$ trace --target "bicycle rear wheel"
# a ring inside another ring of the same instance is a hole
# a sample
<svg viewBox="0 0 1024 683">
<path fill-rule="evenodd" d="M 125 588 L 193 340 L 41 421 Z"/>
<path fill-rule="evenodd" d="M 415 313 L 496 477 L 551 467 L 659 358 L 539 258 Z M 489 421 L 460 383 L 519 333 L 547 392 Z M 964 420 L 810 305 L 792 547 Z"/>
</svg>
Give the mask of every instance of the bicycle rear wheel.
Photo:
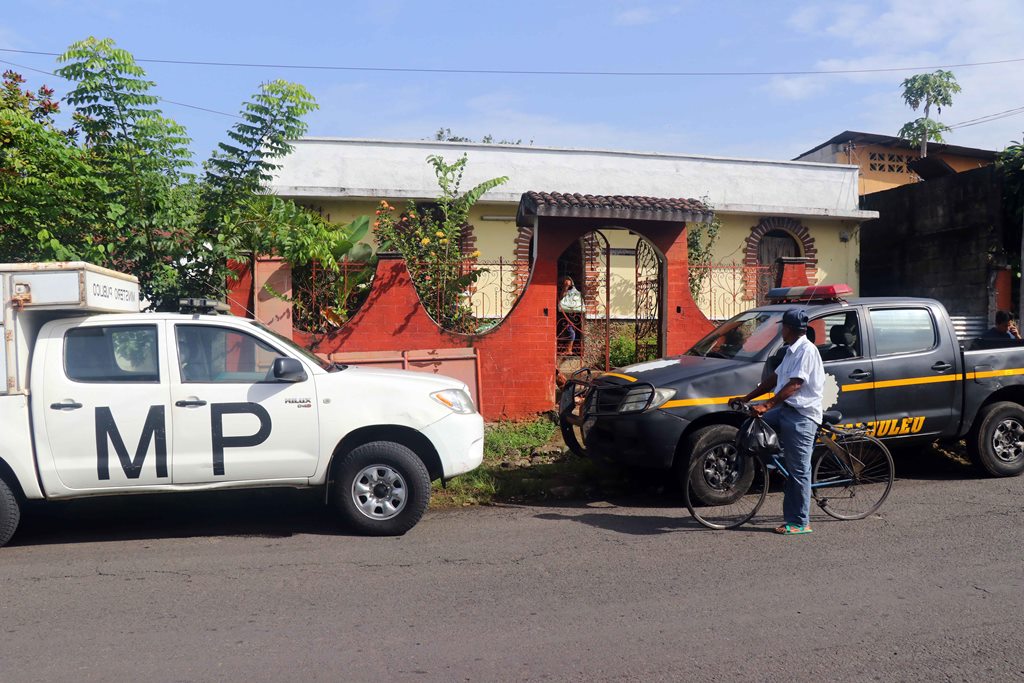
<svg viewBox="0 0 1024 683">
<path fill-rule="evenodd" d="M 834 452 L 826 446 L 818 446 L 821 452 L 813 469 L 812 494 L 816 504 L 827 514 L 839 520 L 863 519 L 878 509 L 889 495 L 894 479 L 894 467 L 892 457 L 885 445 L 876 438 L 861 434 L 839 435 L 836 442 L 840 452 Z"/>
<path fill-rule="evenodd" d="M 705 457 L 694 460 L 690 465 L 684 487 L 684 499 L 689 512 L 703 526 L 713 529 L 728 529 L 737 527 L 747 522 L 757 513 L 764 501 L 768 491 L 766 467 L 756 457 L 739 455 L 733 448 L 726 452 L 709 452 Z M 708 504 L 695 488 L 695 484 L 702 490 L 710 489 L 716 494 L 713 502 Z"/>
</svg>

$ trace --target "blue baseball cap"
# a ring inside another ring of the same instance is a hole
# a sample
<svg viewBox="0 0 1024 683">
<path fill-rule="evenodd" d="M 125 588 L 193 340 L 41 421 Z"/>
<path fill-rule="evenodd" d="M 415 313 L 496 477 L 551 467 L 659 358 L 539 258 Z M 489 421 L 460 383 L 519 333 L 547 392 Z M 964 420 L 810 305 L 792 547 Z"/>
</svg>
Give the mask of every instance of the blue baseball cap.
<svg viewBox="0 0 1024 683">
<path fill-rule="evenodd" d="M 782 317 L 781 324 L 799 331 L 803 331 L 807 329 L 808 323 L 808 317 L 804 309 L 798 308 L 791 308 L 786 311 Z"/>
</svg>

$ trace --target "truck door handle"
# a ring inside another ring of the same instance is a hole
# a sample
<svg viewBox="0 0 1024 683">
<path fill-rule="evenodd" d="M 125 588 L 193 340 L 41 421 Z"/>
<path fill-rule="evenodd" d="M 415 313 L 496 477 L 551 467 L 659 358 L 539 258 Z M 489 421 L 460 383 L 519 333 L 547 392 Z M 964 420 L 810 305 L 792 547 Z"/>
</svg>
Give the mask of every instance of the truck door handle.
<svg viewBox="0 0 1024 683">
<path fill-rule="evenodd" d="M 180 407 L 196 407 L 208 405 L 205 400 L 179 400 L 175 402 L 175 406 Z"/>
<path fill-rule="evenodd" d="M 870 378 L 872 373 L 867 371 L 855 370 L 847 376 L 851 379 L 860 380 Z"/>
<path fill-rule="evenodd" d="M 83 407 L 81 403 L 74 401 L 70 401 L 52 403 L 50 406 L 51 409 L 58 410 L 70 410 L 79 409 Z"/>
<path fill-rule="evenodd" d="M 949 370 L 953 367 L 950 363 L 943 361 L 939 361 L 932 365 L 931 368 L 933 371 L 940 372 L 945 372 Z"/>
</svg>

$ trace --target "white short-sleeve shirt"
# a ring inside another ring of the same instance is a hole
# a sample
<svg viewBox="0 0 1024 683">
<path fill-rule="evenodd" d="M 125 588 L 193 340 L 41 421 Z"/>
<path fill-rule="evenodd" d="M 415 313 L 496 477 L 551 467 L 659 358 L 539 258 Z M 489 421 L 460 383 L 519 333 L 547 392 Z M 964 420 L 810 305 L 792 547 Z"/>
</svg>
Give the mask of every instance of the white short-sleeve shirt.
<svg viewBox="0 0 1024 683">
<path fill-rule="evenodd" d="M 821 424 L 824 377 L 823 365 L 818 349 L 805 335 L 801 335 L 794 343 L 789 346 L 781 363 L 776 370 L 777 382 L 774 390 L 777 395 L 791 379 L 798 378 L 804 382 L 797 391 L 784 402 L 816 422 Z"/>
</svg>

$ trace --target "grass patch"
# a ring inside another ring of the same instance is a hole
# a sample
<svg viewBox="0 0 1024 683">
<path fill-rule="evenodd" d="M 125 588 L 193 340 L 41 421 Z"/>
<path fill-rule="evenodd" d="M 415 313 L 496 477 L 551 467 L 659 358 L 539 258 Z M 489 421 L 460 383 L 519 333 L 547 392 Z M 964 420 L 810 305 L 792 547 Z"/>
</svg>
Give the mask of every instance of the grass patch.
<svg viewBox="0 0 1024 683">
<path fill-rule="evenodd" d="M 567 450 L 561 438 L 557 425 L 543 418 L 530 423 L 496 423 L 485 427 L 484 461 L 477 469 L 452 479 L 443 490 L 438 482 L 434 482 L 431 500 L 431 508 L 442 508 L 574 497 L 584 494 L 602 484 L 609 474 L 597 467 L 590 461 L 574 455 Z"/>
</svg>

